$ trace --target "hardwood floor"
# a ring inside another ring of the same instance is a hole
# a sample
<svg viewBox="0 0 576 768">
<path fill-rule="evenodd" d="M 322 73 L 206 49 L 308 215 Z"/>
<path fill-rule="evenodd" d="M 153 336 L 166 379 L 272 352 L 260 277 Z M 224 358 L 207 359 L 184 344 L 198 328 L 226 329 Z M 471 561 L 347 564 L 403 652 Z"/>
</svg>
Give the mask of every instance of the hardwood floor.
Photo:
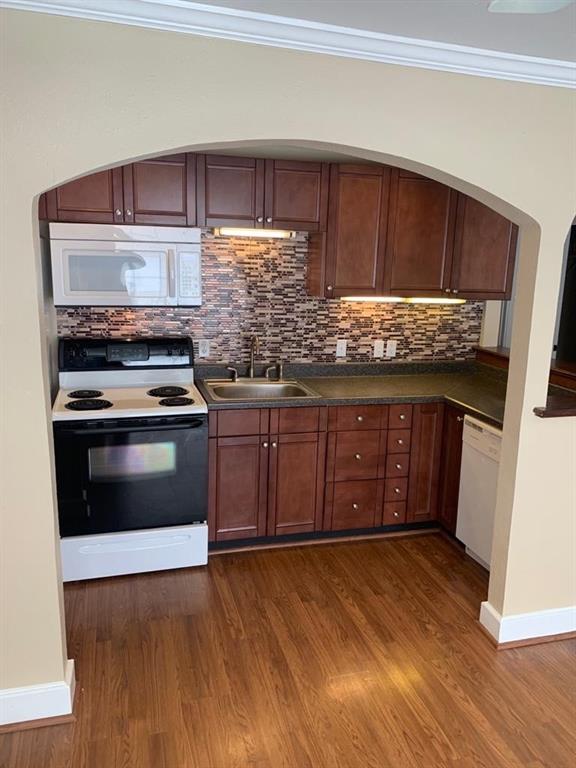
<svg viewBox="0 0 576 768">
<path fill-rule="evenodd" d="M 485 598 L 487 580 L 484 572 L 438 533 L 427 536 L 213 556 L 208 567 L 68 585 L 65 590 L 70 658 L 75 658 L 78 678 L 77 721 L 70 724 L 1 736 L 0 765 L 7 768 L 566 768 L 575 764 L 576 680 L 574 640 L 497 652 L 476 623 L 480 600 Z"/>
</svg>

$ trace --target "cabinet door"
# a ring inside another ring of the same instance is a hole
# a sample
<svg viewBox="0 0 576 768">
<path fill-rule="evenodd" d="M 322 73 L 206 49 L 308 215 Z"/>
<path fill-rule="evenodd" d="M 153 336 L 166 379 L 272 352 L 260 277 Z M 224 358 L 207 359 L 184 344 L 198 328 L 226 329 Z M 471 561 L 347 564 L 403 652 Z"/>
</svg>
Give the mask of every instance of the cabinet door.
<svg viewBox="0 0 576 768">
<path fill-rule="evenodd" d="M 221 541 L 262 536 L 266 534 L 266 511 L 267 467 L 269 450 L 267 438 L 259 436 L 245 436 L 247 437 L 210 438 L 209 527 L 211 541 Z"/>
<path fill-rule="evenodd" d="M 329 164 L 320 163 L 266 160 L 265 173 L 265 226 L 269 228 L 317 232 L 322 231 L 326 228 L 328 197 Z"/>
<path fill-rule="evenodd" d="M 478 201 L 461 194 L 459 197 L 451 283 L 452 292 L 466 298 L 503 300 L 511 297 L 518 228 L 507 219 Z"/>
<path fill-rule="evenodd" d="M 385 244 L 390 172 L 387 167 L 376 166 L 333 165 L 331 169 L 329 210 L 325 278 L 325 296 L 337 297 L 356 295 L 381 295 L 383 287 L 383 257 Z"/>
<path fill-rule="evenodd" d="M 438 182 L 396 168 L 392 172 L 385 277 L 385 292 L 390 295 L 429 296 L 439 295 L 450 291 L 449 284 L 456 210 L 457 193 Z"/>
<path fill-rule="evenodd" d="M 54 221 L 88 223 L 107 223 L 124 222 L 124 213 L 122 179 L 122 168 L 116 168 L 89 175 L 63 185 L 47 193 L 47 218 Z"/>
<path fill-rule="evenodd" d="M 146 160 L 123 167 L 125 218 L 126 223 L 184 226 L 194 226 L 196 221 L 195 184 L 195 155 L 176 155 Z"/>
<path fill-rule="evenodd" d="M 438 518 L 441 524 L 449 531 L 454 534 L 456 529 L 462 449 L 462 439 L 464 416 L 462 410 L 446 405 L 444 416 L 440 479 L 440 489 L 438 509 Z"/>
<path fill-rule="evenodd" d="M 421 522 L 436 519 L 437 514 L 440 461 L 442 442 L 443 414 L 444 405 L 440 403 L 426 403 L 414 405 L 411 445 L 407 511 L 407 522 Z"/>
<path fill-rule="evenodd" d="M 322 528 L 325 451 L 326 439 L 324 434 L 303 433 L 272 436 L 270 442 L 268 523 L 267 530 L 269 536 L 312 532 Z"/>
<path fill-rule="evenodd" d="M 264 227 L 264 160 L 239 157 L 230 157 L 211 155 L 197 155 L 197 192 L 198 226 Z"/>
</svg>

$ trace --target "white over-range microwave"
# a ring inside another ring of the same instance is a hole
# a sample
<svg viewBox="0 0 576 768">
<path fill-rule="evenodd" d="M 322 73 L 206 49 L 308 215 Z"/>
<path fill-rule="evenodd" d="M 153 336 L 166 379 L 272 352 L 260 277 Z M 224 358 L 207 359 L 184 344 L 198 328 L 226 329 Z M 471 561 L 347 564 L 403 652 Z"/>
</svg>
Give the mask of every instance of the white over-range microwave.
<svg viewBox="0 0 576 768">
<path fill-rule="evenodd" d="M 201 229 L 191 228 L 72 224 L 56 223 L 49 226 L 50 247 L 54 303 L 59 306 L 197 306 L 202 304 L 201 279 Z"/>
</svg>

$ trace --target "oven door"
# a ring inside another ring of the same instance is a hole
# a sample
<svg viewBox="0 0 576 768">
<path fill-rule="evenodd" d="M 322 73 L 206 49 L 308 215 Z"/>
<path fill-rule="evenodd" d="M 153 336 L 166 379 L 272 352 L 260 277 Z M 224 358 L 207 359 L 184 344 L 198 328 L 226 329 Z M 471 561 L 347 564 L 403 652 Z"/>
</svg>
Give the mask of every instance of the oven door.
<svg viewBox="0 0 576 768">
<path fill-rule="evenodd" d="M 56 464 L 60 533 L 62 537 L 190 524 L 207 520 L 207 417 L 201 416 L 148 419 L 128 419 L 55 425 Z"/>
</svg>

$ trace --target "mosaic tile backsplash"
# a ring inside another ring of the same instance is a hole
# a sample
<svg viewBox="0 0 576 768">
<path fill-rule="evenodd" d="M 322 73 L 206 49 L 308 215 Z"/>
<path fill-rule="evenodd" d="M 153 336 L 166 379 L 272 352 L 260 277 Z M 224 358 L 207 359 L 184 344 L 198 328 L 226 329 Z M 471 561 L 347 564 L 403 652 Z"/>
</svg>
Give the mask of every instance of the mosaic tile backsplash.
<svg viewBox="0 0 576 768">
<path fill-rule="evenodd" d="M 372 360 L 373 342 L 378 339 L 397 340 L 397 361 L 465 360 L 474 358 L 473 345 L 478 345 L 484 302 L 471 302 L 461 305 L 424 305 L 353 303 L 307 296 L 305 283 L 307 248 L 307 235 L 299 233 L 293 240 L 280 240 L 219 237 L 206 230 L 203 234 L 203 306 L 187 308 L 116 308 L 94 307 L 58 308 L 57 313 L 58 333 L 62 336 L 192 335 L 197 345 L 199 339 L 210 340 L 210 356 L 203 361 L 213 363 L 247 363 L 250 335 L 257 334 L 260 340 L 260 361 L 335 362 L 336 341 L 340 338 L 348 340 L 346 362 L 366 362 Z"/>
</svg>

